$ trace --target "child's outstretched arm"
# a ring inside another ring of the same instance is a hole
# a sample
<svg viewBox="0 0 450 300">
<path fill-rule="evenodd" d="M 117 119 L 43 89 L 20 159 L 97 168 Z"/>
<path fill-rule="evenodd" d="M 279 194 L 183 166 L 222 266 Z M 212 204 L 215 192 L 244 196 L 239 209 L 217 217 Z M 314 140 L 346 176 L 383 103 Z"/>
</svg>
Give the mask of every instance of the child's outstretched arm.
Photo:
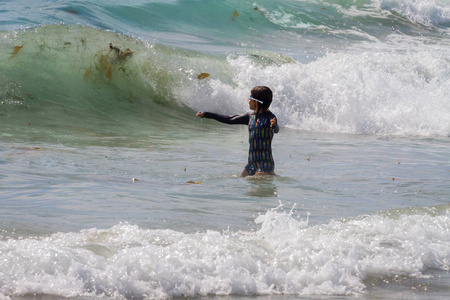
<svg viewBox="0 0 450 300">
<path fill-rule="evenodd" d="M 237 124 L 248 125 L 250 118 L 250 112 L 247 113 L 242 115 L 233 115 L 231 116 L 221 115 L 209 112 L 197 112 L 197 116 L 201 118 L 208 118 L 216 120 L 223 123 L 230 124 Z"/>
</svg>

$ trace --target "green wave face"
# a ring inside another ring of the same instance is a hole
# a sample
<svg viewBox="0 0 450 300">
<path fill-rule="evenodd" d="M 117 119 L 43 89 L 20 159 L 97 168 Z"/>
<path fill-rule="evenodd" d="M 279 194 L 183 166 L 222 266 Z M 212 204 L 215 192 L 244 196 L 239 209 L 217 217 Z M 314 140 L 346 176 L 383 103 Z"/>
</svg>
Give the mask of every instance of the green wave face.
<svg viewBox="0 0 450 300">
<path fill-rule="evenodd" d="M 193 112 L 184 106 L 177 95 L 183 90 L 202 80 L 210 72 L 216 76 L 227 77 L 224 58 L 205 55 L 196 52 L 147 44 L 130 37 L 96 29 L 79 26 L 51 25 L 21 32 L 3 33 L 0 46 L 2 50 L 0 58 L 0 111 L 3 128 L 9 128 L 10 132 L 6 130 L 2 133 L 20 137 L 23 125 L 55 130 L 66 128 L 86 128 L 107 133 L 120 134 L 127 133 L 127 129 L 139 125 L 147 129 L 155 124 L 170 123 L 174 120 L 186 118 Z"/>
</svg>

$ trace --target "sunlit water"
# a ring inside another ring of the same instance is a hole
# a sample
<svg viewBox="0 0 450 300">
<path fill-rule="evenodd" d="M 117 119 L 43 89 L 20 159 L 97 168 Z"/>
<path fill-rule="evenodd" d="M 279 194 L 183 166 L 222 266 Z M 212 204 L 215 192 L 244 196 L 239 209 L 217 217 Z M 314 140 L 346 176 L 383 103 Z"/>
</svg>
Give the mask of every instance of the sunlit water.
<svg viewBox="0 0 450 300">
<path fill-rule="evenodd" d="M 450 294 L 450 146 L 450 83 L 449 38 L 450 7 L 446 1 L 178 1 L 142 1 L 127 3 L 112 1 L 3 1 L 0 8 L 0 299 L 110 298 L 117 299 L 164 299 L 176 297 L 205 297 L 216 300 L 252 297 L 282 300 L 307 299 L 447 299 Z M 275 96 L 271 109 L 277 116 L 281 130 L 273 139 L 276 176 L 239 178 L 247 160 L 248 134 L 246 126 L 228 126 L 194 116 L 197 109 L 233 115 L 246 112 L 249 89 L 260 84 L 270 85 Z"/>
</svg>

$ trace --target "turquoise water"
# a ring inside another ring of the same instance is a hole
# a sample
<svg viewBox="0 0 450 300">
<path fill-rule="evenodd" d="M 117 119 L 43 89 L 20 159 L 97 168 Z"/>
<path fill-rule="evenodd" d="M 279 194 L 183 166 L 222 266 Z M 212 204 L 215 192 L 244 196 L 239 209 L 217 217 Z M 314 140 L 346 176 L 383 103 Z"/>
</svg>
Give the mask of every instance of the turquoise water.
<svg viewBox="0 0 450 300">
<path fill-rule="evenodd" d="M 403 0 L 399 1 L 138 1 L 0 1 L 0 299 L 60 298 L 163 299 L 180 297 L 226 299 L 253 297 L 261 299 L 447 299 L 450 294 L 450 216 L 449 212 L 450 186 L 450 75 L 449 44 L 450 6 L 448 1 Z M 256 85 L 270 85 L 275 95 L 271 109 L 277 116 L 281 129 L 272 142 L 277 175 L 266 178 L 239 178 L 248 156 L 248 134 L 246 126 L 228 126 L 194 116 L 198 110 L 229 114 L 246 113 L 249 90 Z"/>
</svg>

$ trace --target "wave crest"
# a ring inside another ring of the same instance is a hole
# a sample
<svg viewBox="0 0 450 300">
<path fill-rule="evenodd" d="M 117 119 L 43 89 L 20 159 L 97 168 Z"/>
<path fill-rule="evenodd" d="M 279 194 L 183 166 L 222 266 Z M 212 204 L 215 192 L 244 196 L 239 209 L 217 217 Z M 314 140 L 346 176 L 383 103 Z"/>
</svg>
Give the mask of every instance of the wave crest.
<svg viewBox="0 0 450 300">
<path fill-rule="evenodd" d="M 245 296 L 282 294 L 291 295 L 357 295 L 365 292 L 367 280 L 371 282 L 388 277 L 421 277 L 427 269 L 448 270 L 450 258 L 450 237 L 445 229 L 449 221 L 448 208 L 432 208 L 422 212 L 410 209 L 346 220 L 333 221 L 328 224 L 310 226 L 307 220 L 299 220 L 293 211 L 287 212 L 280 206 L 261 215 L 255 220 L 262 225 L 257 231 L 220 232 L 208 231 L 187 234 L 170 230 L 153 230 L 122 223 L 107 229 L 89 229 L 71 233 L 57 233 L 47 237 L 0 240 L 0 295 L 13 296 L 36 294 L 47 294 L 66 297 L 84 296 L 88 297 L 103 296 L 144 299 L 163 299 L 182 296 L 233 295 Z"/>
<path fill-rule="evenodd" d="M 428 26 L 435 26 L 450 27 L 450 7 L 446 1 L 432 0 L 403 0 L 399 1 L 385 0 L 377 0 L 376 3 L 383 9 L 392 11 L 408 19 L 413 23 Z"/>
</svg>

